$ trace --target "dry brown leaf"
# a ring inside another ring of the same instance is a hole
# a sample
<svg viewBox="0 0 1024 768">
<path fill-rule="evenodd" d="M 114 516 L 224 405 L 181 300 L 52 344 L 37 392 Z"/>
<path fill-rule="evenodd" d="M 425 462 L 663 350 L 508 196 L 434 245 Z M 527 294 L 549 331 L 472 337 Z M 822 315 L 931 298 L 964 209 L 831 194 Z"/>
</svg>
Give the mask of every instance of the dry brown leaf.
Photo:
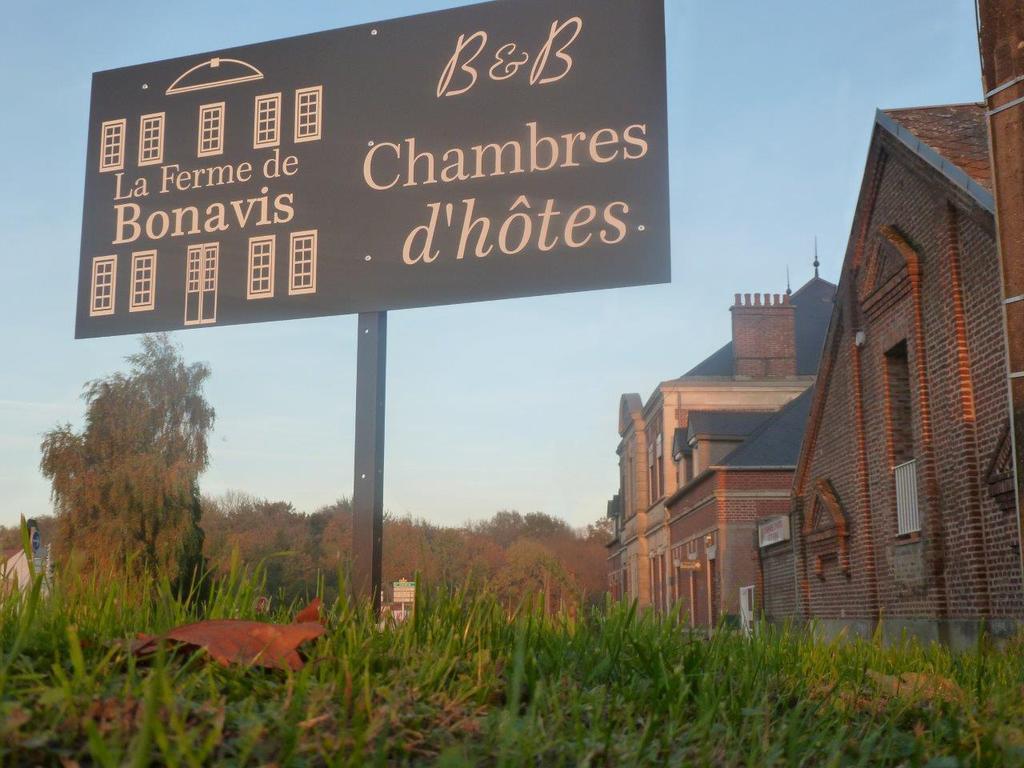
<svg viewBox="0 0 1024 768">
<path fill-rule="evenodd" d="M 219 663 L 225 666 L 232 664 L 253 665 L 271 668 L 299 670 L 304 663 L 296 650 L 302 643 L 318 638 L 326 631 L 322 623 L 306 622 L 286 625 L 231 619 L 203 621 L 175 628 L 160 637 L 141 636 L 132 649 L 136 656 L 150 655 L 161 641 L 171 641 L 188 647 L 204 649 Z"/>
<path fill-rule="evenodd" d="M 295 618 L 295 623 L 317 622 L 321 622 L 321 601 L 319 597 L 315 597 L 307 607 L 298 612 Z"/>
</svg>

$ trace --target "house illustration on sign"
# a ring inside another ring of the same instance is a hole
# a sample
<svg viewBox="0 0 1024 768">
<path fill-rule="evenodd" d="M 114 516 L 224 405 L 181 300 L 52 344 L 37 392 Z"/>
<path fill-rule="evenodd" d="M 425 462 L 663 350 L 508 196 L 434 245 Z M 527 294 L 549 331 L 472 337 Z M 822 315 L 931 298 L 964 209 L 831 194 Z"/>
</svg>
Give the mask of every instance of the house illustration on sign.
<svg viewBox="0 0 1024 768">
<path fill-rule="evenodd" d="M 195 147 L 195 159 L 219 157 L 226 152 L 278 148 L 288 132 L 295 144 L 321 140 L 323 123 L 323 85 L 296 88 L 291 95 L 292 120 L 285 124 L 283 91 L 255 94 L 252 103 L 251 147 L 229 147 L 226 129 L 229 118 L 226 100 L 200 98 L 195 115 L 195 138 L 186 143 Z M 129 312 L 147 312 L 157 308 L 158 249 L 148 248 L 127 254 L 105 253 L 92 258 L 89 309 L 90 317 L 114 315 L 118 309 L 118 258 L 130 258 L 126 291 Z M 167 112 L 149 112 L 136 118 L 119 117 L 103 121 L 99 129 L 99 173 L 123 173 L 133 158 L 138 168 L 163 165 L 170 120 Z M 188 242 L 179 253 L 168 254 L 174 265 L 181 265 L 180 256 L 184 256 L 184 326 L 216 323 L 220 272 L 221 242 Z M 234 58 L 214 57 L 189 68 L 175 79 L 164 93 L 169 97 L 261 81 L 265 75 L 253 64 Z M 288 250 L 287 296 L 316 294 L 318 232 L 315 228 L 284 233 Z M 275 295 L 275 261 L 278 251 L 277 234 L 263 234 L 249 238 L 245 261 L 246 301 L 272 299 Z M 135 147 L 129 147 L 129 131 L 137 126 Z"/>
</svg>

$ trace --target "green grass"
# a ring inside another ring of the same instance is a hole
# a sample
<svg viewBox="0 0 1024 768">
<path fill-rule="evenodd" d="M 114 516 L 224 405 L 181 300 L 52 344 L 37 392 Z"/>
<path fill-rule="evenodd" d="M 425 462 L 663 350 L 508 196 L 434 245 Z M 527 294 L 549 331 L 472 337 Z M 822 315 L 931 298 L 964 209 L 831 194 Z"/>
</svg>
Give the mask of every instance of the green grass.
<svg viewBox="0 0 1024 768">
<path fill-rule="evenodd" d="M 220 667 L 201 655 L 158 657 L 143 665 L 126 652 L 125 641 L 140 631 L 156 633 L 198 618 L 251 617 L 259 581 L 238 571 L 214 588 L 202 616 L 195 605 L 175 600 L 168 585 L 82 583 L 79 579 L 57 580 L 46 597 L 36 589 L 0 601 L 0 762 L 4 765 L 192 766 L 219 763 L 234 765 L 681 765 L 1024 765 L 1024 644 L 1001 650 L 984 645 L 962 656 L 909 643 L 894 648 L 864 641 L 824 644 L 803 633 L 762 628 L 752 640 L 724 630 L 709 640 L 691 634 L 677 624 L 611 604 L 580 619 L 546 618 L 527 604 L 512 619 L 488 594 L 432 592 L 420 602 L 415 619 L 398 628 L 379 629 L 367 611 L 342 599 L 329 608 L 329 633 L 307 648 L 309 663 L 298 673 Z M 962 689 L 951 695 L 892 695 L 869 671 L 889 675 L 912 672 L 950 680 Z M 268 618 L 289 621 L 293 607 L 286 606 Z"/>
</svg>

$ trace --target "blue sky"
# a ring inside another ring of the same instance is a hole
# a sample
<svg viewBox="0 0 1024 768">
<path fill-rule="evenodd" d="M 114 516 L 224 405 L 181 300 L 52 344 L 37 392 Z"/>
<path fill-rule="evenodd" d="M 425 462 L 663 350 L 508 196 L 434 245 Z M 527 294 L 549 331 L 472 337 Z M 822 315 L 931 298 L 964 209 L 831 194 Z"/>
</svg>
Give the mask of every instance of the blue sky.
<svg viewBox="0 0 1024 768">
<path fill-rule="evenodd" d="M 647 396 L 660 380 L 677 376 L 729 339 L 729 306 L 734 292 L 783 291 L 787 264 L 796 287 L 810 277 L 813 235 L 818 235 L 824 276 L 834 281 L 845 249 L 875 109 L 970 101 L 981 98 L 972 0 L 778 0 L 667 0 L 674 283 L 670 285 L 397 312 L 389 315 L 388 401 L 385 506 L 451 525 L 506 509 L 549 512 L 580 526 L 599 517 L 618 483 L 615 452 L 618 396 L 628 390 Z M 72 340 L 90 78 L 93 71 L 460 5 L 442 0 L 299 2 L 179 0 L 173 3 L 23 2 L 7 6 L 0 41 L 0 75 L 5 96 L 0 145 L 6 147 L 0 178 L 0 478 L 0 525 L 49 511 L 48 487 L 38 470 L 40 436 L 60 421 L 81 422 L 81 384 L 117 369 L 138 344 L 134 338 Z M 187 359 L 208 361 L 214 372 L 207 394 L 218 415 L 203 491 L 215 495 L 234 488 L 311 510 L 351 492 L 355 356 L 354 316 L 177 332 Z"/>
</svg>

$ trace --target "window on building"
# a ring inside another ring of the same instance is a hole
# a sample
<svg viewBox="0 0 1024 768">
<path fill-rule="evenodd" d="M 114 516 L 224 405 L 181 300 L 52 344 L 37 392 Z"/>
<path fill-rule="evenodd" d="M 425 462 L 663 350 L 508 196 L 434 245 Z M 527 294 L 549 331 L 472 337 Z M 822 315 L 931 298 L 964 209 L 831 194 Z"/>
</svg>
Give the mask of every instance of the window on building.
<svg viewBox="0 0 1024 768">
<path fill-rule="evenodd" d="M 910 373 L 907 344 L 904 340 L 888 351 L 885 356 L 886 393 L 888 402 L 888 424 L 893 480 L 895 489 L 898 535 L 906 535 L 920 531 L 920 518 L 917 489 L 917 470 L 914 452 Z"/>
<path fill-rule="evenodd" d="M 200 106 L 199 117 L 198 142 L 198 156 L 209 156 L 222 154 L 224 147 L 225 113 L 225 103 L 219 103 Z"/>
<path fill-rule="evenodd" d="M 92 268 L 90 316 L 100 316 L 113 314 L 115 309 L 116 268 L 117 255 L 98 257 L 93 259 Z"/>
<path fill-rule="evenodd" d="M 158 164 L 163 161 L 165 113 L 154 113 L 156 114 L 143 115 L 140 119 L 138 166 L 144 166 Z"/>
<path fill-rule="evenodd" d="M 297 294 L 316 293 L 317 230 L 292 233 L 290 243 L 289 294 Z"/>
<path fill-rule="evenodd" d="M 628 448 L 627 457 L 626 490 L 626 504 L 624 518 L 628 518 L 632 516 L 637 506 L 637 500 L 634 495 L 635 491 L 635 483 L 636 473 L 634 448 L 631 441 Z"/>
<path fill-rule="evenodd" d="M 685 546 L 687 560 L 695 560 L 698 556 L 698 541 L 695 539 L 687 542 Z"/>
<path fill-rule="evenodd" d="M 124 149 L 126 126 L 126 119 L 103 121 L 101 128 L 100 159 L 99 172 L 106 172 L 122 170 L 124 166 Z"/>
<path fill-rule="evenodd" d="M 249 238 L 249 262 L 247 299 L 271 298 L 274 294 L 274 278 L 275 236 L 265 236 Z"/>
<path fill-rule="evenodd" d="M 656 491 L 657 477 L 656 479 L 657 467 L 657 462 L 655 458 L 655 449 L 653 443 L 649 443 L 647 450 L 648 476 L 648 505 L 653 504 L 657 498 Z"/>
<path fill-rule="evenodd" d="M 254 130 L 254 147 L 259 148 L 279 146 L 280 140 L 281 93 L 256 96 L 255 103 Z"/>
<path fill-rule="evenodd" d="M 657 435 L 655 445 L 655 454 L 657 474 L 657 494 L 658 498 L 662 498 L 665 494 L 665 486 L 663 448 L 663 437 L 660 431 Z"/>
<path fill-rule="evenodd" d="M 132 278 L 129 310 L 132 312 L 153 310 L 155 305 L 155 285 L 157 252 L 154 250 L 133 253 L 132 262 Z"/>
<path fill-rule="evenodd" d="M 308 88 L 300 89 L 295 92 L 295 110 L 294 141 L 299 142 L 318 140 L 321 136 L 322 110 L 322 85 Z"/>
<path fill-rule="evenodd" d="M 907 345 L 904 340 L 888 351 L 885 356 L 885 364 L 889 417 L 889 433 L 893 464 L 899 464 L 914 458 L 913 446 L 911 392 Z"/>
</svg>

